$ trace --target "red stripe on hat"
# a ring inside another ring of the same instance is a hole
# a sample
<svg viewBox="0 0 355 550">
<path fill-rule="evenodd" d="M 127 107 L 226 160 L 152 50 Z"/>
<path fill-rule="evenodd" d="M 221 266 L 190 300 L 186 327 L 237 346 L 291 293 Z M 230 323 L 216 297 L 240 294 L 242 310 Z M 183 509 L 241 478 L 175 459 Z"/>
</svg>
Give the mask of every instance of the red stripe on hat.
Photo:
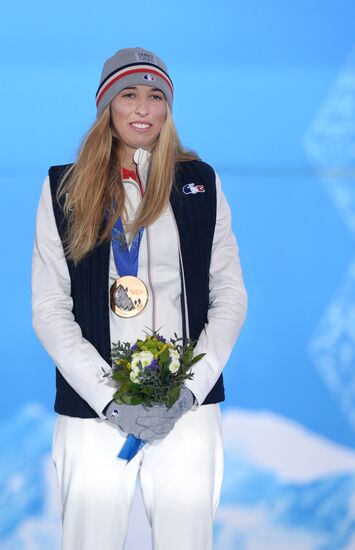
<svg viewBox="0 0 355 550">
<path fill-rule="evenodd" d="M 134 69 L 128 70 L 120 74 L 109 82 L 102 90 L 98 96 L 96 102 L 97 107 L 102 97 L 115 82 L 131 74 L 135 73 L 139 73 L 143 72 L 149 74 L 151 73 L 156 75 L 163 79 L 168 85 L 173 94 L 173 88 L 168 78 L 163 74 L 147 66 L 147 68 L 138 69 Z"/>
</svg>

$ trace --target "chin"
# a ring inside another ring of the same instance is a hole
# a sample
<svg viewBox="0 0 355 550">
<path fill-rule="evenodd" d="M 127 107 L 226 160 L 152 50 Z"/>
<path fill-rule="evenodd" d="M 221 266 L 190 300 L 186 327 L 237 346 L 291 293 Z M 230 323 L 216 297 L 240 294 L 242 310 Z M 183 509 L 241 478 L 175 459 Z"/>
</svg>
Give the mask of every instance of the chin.
<svg viewBox="0 0 355 550">
<path fill-rule="evenodd" d="M 142 148 L 148 150 L 149 150 L 153 147 L 152 146 L 151 142 L 141 141 L 143 142 L 137 142 L 133 145 L 131 146 L 134 147 L 135 149 Z"/>
</svg>

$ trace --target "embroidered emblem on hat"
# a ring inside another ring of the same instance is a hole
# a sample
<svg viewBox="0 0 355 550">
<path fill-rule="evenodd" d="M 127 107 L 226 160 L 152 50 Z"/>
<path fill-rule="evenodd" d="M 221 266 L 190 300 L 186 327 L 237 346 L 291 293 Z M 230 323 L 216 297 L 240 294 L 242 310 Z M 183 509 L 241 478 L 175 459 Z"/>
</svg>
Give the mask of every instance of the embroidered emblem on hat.
<svg viewBox="0 0 355 550">
<path fill-rule="evenodd" d="M 205 191 L 204 185 L 199 184 L 197 185 L 194 183 L 184 184 L 182 191 L 183 189 L 184 194 L 189 195 L 189 194 L 204 193 Z"/>
<path fill-rule="evenodd" d="M 156 64 L 156 60 L 154 56 L 151 53 L 147 52 L 135 52 L 135 55 L 138 61 L 141 62 L 151 63 Z"/>
<path fill-rule="evenodd" d="M 157 81 L 157 78 L 153 75 L 149 73 L 150 74 L 146 74 L 142 77 L 146 80 L 151 81 Z"/>
</svg>

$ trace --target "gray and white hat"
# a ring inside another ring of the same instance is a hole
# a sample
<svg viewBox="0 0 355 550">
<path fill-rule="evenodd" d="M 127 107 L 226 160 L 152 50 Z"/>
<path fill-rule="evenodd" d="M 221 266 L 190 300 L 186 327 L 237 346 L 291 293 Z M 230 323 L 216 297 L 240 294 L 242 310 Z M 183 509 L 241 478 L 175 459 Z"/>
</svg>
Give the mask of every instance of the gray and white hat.
<svg viewBox="0 0 355 550">
<path fill-rule="evenodd" d="M 167 72 L 167 68 L 160 58 L 150 51 L 137 47 L 122 49 L 118 51 L 104 63 L 99 86 L 96 94 L 97 116 L 99 116 L 105 108 L 122 89 L 131 86 L 144 85 L 154 87 L 160 90 L 165 94 L 166 100 L 172 111 L 173 93 L 173 83 Z"/>
</svg>

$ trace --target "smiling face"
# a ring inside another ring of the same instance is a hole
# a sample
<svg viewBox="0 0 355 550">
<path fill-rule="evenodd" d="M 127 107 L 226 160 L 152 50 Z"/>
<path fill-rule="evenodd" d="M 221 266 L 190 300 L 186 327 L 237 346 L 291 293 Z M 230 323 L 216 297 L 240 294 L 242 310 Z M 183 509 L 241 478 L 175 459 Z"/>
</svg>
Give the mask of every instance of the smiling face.
<svg viewBox="0 0 355 550">
<path fill-rule="evenodd" d="M 166 117 L 167 110 L 167 106 L 164 94 L 156 88 L 140 85 L 123 89 L 111 102 L 111 122 L 114 130 L 124 147 L 124 155 L 125 159 L 132 158 L 136 149 L 143 148 L 148 150 L 152 149 L 159 135 Z"/>
</svg>

